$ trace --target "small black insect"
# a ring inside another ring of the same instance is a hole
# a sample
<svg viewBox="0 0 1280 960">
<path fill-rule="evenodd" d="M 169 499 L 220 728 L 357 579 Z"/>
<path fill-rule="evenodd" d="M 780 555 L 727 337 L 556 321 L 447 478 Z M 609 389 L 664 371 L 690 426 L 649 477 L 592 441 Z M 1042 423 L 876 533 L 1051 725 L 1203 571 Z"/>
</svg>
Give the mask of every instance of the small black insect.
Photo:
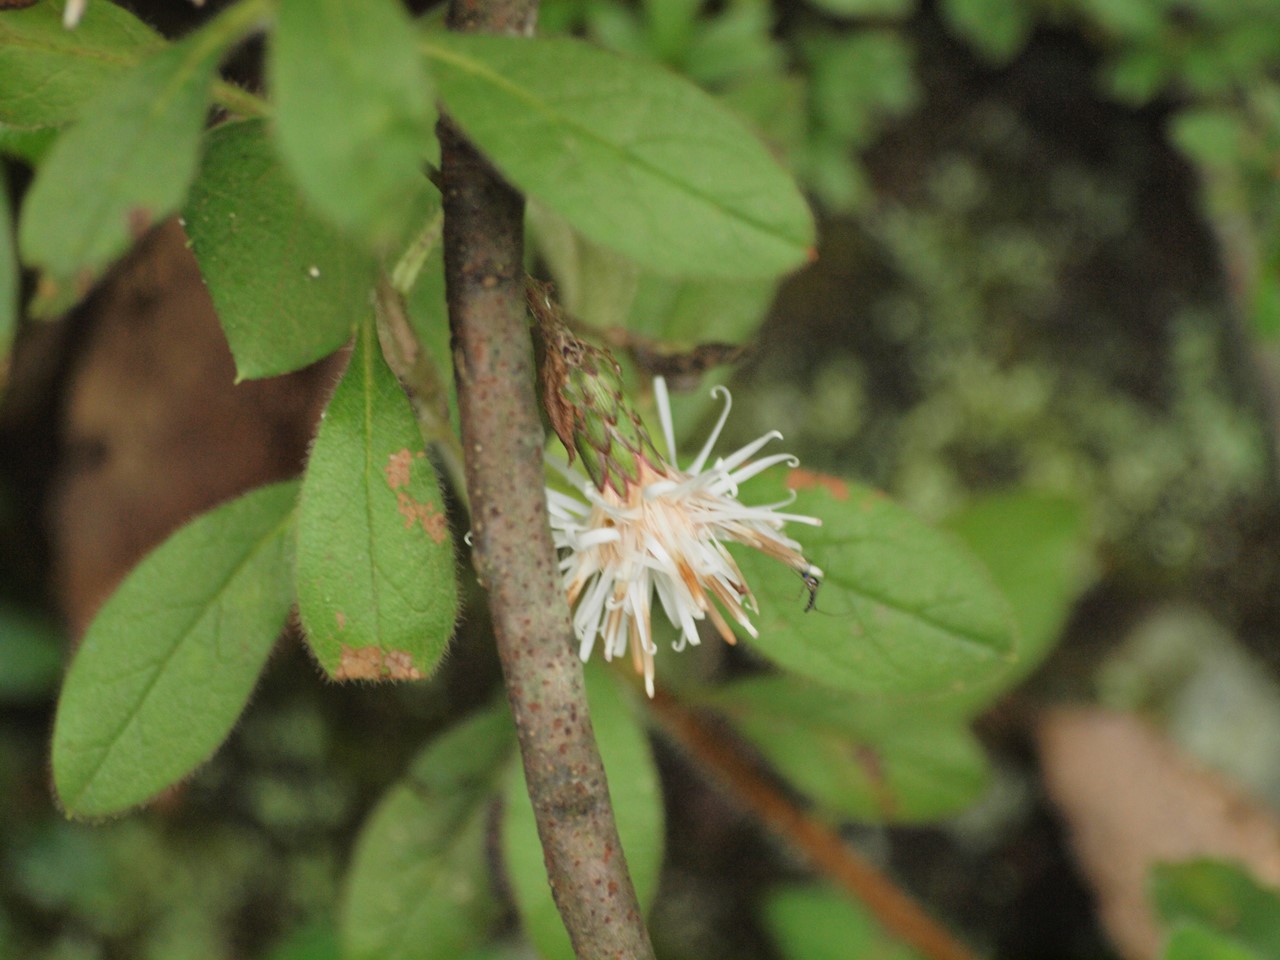
<svg viewBox="0 0 1280 960">
<path fill-rule="evenodd" d="M 813 565 L 806 565 L 799 573 L 809 594 L 808 600 L 804 610 L 805 614 L 815 609 L 816 599 L 824 574 L 821 569 Z"/>
</svg>

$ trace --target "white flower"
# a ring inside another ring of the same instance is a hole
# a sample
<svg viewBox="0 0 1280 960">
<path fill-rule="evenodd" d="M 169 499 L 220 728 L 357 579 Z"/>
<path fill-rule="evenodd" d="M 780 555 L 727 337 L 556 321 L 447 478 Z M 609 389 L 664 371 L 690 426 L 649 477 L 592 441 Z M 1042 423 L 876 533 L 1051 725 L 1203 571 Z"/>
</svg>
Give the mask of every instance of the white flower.
<svg viewBox="0 0 1280 960">
<path fill-rule="evenodd" d="M 638 458 L 638 482 L 624 482 L 622 491 L 607 483 L 602 490 L 561 463 L 550 461 L 581 494 L 582 500 L 549 488 L 547 492 L 554 543 L 562 551 L 560 566 L 582 660 L 588 659 L 598 636 L 610 661 L 630 649 L 637 671 L 643 673 L 647 692 L 653 697 L 654 656 L 650 612 L 655 593 L 669 621 L 681 631 L 675 649 L 699 642 L 698 623 L 708 618 L 727 643 L 736 643 L 726 615 L 753 637 L 758 635 L 747 613 L 759 611 L 754 596 L 724 544 L 733 541 L 758 549 L 795 569 L 812 592 L 824 574 L 805 560 L 800 545 L 781 532 L 787 521 L 819 526 L 819 519 L 781 512 L 791 501 L 758 506 L 747 506 L 737 500 L 739 484 L 777 464 L 799 465 L 789 453 L 750 459 L 781 434 L 773 430 L 726 457 L 707 464 L 732 406 L 728 391 L 719 386 L 712 391 L 724 397 L 724 410 L 706 443 L 687 469 L 678 468 L 670 406 L 664 379 L 654 380 L 655 395 L 670 460 L 654 463 Z"/>
</svg>

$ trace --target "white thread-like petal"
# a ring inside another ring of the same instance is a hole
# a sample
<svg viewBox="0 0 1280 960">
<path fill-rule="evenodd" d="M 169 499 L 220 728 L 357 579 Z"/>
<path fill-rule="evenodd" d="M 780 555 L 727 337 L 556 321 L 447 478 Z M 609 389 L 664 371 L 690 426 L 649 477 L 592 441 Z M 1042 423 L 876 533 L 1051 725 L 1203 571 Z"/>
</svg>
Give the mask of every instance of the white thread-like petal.
<svg viewBox="0 0 1280 960">
<path fill-rule="evenodd" d="M 752 592 L 724 544 L 736 541 L 764 552 L 807 578 L 821 579 L 821 570 L 806 559 L 799 544 L 781 532 L 786 523 L 821 525 L 815 517 L 783 512 L 796 497 L 765 505 L 745 505 L 738 500 L 738 485 L 780 464 L 796 465 L 796 459 L 785 452 L 751 460 L 762 447 L 782 435 L 772 430 L 707 468 L 707 462 L 727 420 L 732 401 L 723 387 L 725 406 L 706 443 L 687 471 L 677 466 L 670 400 L 664 380 L 656 378 L 654 390 L 670 461 L 651 463 L 644 457 L 638 458 L 638 479 L 619 491 L 610 486 L 600 490 L 559 459 L 547 458 L 550 464 L 582 498 L 547 489 L 553 541 L 562 553 L 559 562 L 562 585 L 574 603 L 573 625 L 581 658 L 588 659 L 599 638 L 606 659 L 624 655 L 628 650 L 652 697 L 655 648 L 650 620 L 655 596 L 663 614 L 678 631 L 675 650 L 699 643 L 698 624 L 709 620 L 730 641 L 727 623 L 736 623 L 750 638 L 758 635 L 750 614 L 758 612 Z"/>
</svg>

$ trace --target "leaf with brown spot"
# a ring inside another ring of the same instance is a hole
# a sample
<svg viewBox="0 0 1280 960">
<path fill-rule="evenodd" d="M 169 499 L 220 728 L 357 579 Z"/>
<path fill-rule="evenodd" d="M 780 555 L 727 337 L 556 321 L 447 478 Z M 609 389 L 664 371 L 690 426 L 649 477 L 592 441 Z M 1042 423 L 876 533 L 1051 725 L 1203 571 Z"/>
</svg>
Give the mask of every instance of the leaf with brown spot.
<svg viewBox="0 0 1280 960">
<path fill-rule="evenodd" d="M 408 399 L 381 356 L 371 320 L 360 327 L 347 371 L 329 404 L 308 463 L 299 511 L 297 582 L 299 611 L 309 644 L 321 664 L 336 680 L 418 680 L 434 671 L 451 634 L 457 607 L 453 552 L 435 471 L 421 450 L 421 437 Z"/>
<path fill-rule="evenodd" d="M 339 666 L 333 677 L 338 680 L 415 680 L 424 679 L 425 675 L 414 666 L 412 655 L 404 651 L 384 651 L 376 647 L 354 648 L 343 645 L 341 649 Z"/>
<path fill-rule="evenodd" d="M 408 485 L 413 457 L 407 448 L 395 452 L 388 457 L 387 464 L 384 470 L 389 488 L 396 491 Z"/>
<path fill-rule="evenodd" d="M 411 529 L 420 524 L 422 530 L 437 544 L 443 543 L 448 534 L 447 524 L 443 515 L 433 503 L 420 503 L 403 491 L 396 491 L 398 509 L 405 522 L 405 529 Z"/>
</svg>

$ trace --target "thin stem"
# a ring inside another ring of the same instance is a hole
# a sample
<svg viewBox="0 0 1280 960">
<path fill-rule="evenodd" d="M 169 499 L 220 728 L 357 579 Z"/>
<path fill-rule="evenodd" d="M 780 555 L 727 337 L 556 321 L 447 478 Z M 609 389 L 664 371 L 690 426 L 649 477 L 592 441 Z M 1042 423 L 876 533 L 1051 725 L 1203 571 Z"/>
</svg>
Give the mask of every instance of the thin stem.
<svg viewBox="0 0 1280 960">
<path fill-rule="evenodd" d="M 749 761 L 696 715 L 659 689 L 649 704 L 661 726 L 697 763 L 698 769 L 710 773 L 739 801 L 785 842 L 804 854 L 814 867 L 866 905 L 886 929 L 931 960 L 978 960 L 977 956 L 926 913 L 917 902 L 853 851 L 834 830 L 810 817 L 756 771 Z"/>
<path fill-rule="evenodd" d="M 443 228 L 443 210 L 439 210 L 429 218 L 406 248 L 392 268 L 390 279 L 391 285 L 403 297 L 407 297 L 413 288 L 421 271 L 432 251 L 440 240 Z"/>
<path fill-rule="evenodd" d="M 274 0 L 240 0 L 224 9 L 202 27 L 199 32 L 201 44 L 213 48 L 227 49 L 260 30 L 273 14 Z M 244 117 L 264 117 L 269 115 L 270 107 L 267 101 L 232 83 L 222 80 L 215 80 L 212 91 L 212 98 L 217 104 L 233 114 Z"/>
<path fill-rule="evenodd" d="M 649 960 L 653 955 L 620 844 L 588 710 L 582 667 L 573 649 L 569 611 L 560 583 L 544 497 L 543 436 L 533 388 L 532 344 L 526 316 L 523 256 L 523 198 L 512 190 L 444 116 L 438 129 L 441 144 L 446 284 L 472 521 L 473 557 L 480 580 L 487 587 L 500 660 L 553 895 L 578 960 Z M 536 0 L 454 0 L 448 17 L 451 29 L 530 34 L 536 17 Z"/>
<path fill-rule="evenodd" d="M 270 105 L 266 100 L 230 82 L 223 80 L 216 80 L 213 86 L 212 95 L 213 101 L 230 113 L 242 117 L 266 117 L 270 115 Z"/>
<path fill-rule="evenodd" d="M 469 512 L 462 448 L 449 420 L 447 387 L 434 360 L 424 350 L 410 323 L 403 292 L 394 281 L 384 276 L 379 279 L 375 292 L 375 315 L 380 344 L 387 362 L 409 394 L 424 441 L 432 446 L 447 474 L 454 491 Z"/>
</svg>

